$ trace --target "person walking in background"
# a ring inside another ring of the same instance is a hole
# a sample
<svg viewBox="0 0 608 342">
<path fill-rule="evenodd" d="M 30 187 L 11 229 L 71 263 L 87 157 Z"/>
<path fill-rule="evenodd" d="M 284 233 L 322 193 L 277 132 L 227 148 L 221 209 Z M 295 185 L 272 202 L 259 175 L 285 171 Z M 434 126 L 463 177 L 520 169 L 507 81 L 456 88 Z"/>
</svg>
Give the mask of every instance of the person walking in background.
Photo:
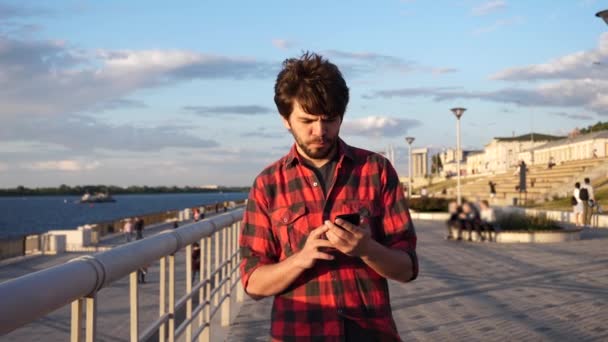
<svg viewBox="0 0 608 342">
<path fill-rule="evenodd" d="M 140 217 L 136 217 L 135 220 L 134 227 L 136 234 L 136 240 L 144 239 L 143 238 L 144 222 L 143 218 Z"/>
<path fill-rule="evenodd" d="M 197 208 L 193 208 L 192 210 L 192 214 L 194 222 L 198 222 L 200 218 L 200 216 L 199 209 Z"/>
<path fill-rule="evenodd" d="M 199 275 L 200 267 L 201 260 L 200 247 L 199 243 L 194 242 L 192 246 L 192 256 L 191 254 L 192 262 L 192 282 L 194 283 L 198 279 L 197 275 Z"/>
<path fill-rule="evenodd" d="M 576 182 L 574 187 L 573 194 L 573 213 L 575 220 L 575 225 L 579 228 L 582 224 L 583 206 L 583 202 L 580 198 L 580 191 L 581 187 L 580 182 Z"/>
<path fill-rule="evenodd" d="M 130 242 L 132 241 L 133 233 L 133 223 L 131 219 L 132 218 L 126 218 L 124 221 L 123 230 L 126 240 L 126 242 Z"/>
<path fill-rule="evenodd" d="M 387 278 L 406 283 L 417 277 L 416 235 L 398 176 L 390 162 L 379 154 L 348 145 L 338 136 L 349 98 L 349 90 L 338 67 L 317 54 L 305 53 L 300 58 L 286 60 L 277 78 L 274 99 L 283 124 L 296 140 L 289 153 L 263 170 L 255 179 L 248 198 L 240 236 L 242 285 L 252 298 L 274 297 L 271 326 L 271 339 L 277 341 L 315 340 L 368 341 L 401 341 L 392 314 Z M 338 214 L 350 214 L 351 221 L 339 218 Z"/>
<path fill-rule="evenodd" d="M 137 273 L 138 283 L 142 284 L 146 283 L 145 277 L 146 277 L 148 271 L 148 267 L 147 266 L 143 266 L 139 268 L 138 267 Z"/>
<path fill-rule="evenodd" d="M 554 159 L 552 155 L 549 159 L 547 167 L 549 169 L 551 169 L 556 165 Z"/>
<path fill-rule="evenodd" d="M 488 182 L 489 188 L 490 199 L 494 199 L 496 196 L 496 183 L 491 181 Z"/>
<path fill-rule="evenodd" d="M 581 187 L 579 194 L 579 197 L 582 202 L 582 207 L 583 205 L 582 212 L 583 224 L 586 228 L 590 226 L 591 220 L 593 213 L 593 209 L 595 201 L 594 190 L 589 178 L 584 178 L 584 183 Z"/>
</svg>

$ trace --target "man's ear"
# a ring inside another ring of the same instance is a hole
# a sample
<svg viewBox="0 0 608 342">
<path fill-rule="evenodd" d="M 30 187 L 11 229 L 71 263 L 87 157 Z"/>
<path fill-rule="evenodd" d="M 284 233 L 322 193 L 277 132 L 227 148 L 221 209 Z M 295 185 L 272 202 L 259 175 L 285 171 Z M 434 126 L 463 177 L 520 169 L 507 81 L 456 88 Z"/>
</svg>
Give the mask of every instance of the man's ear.
<svg viewBox="0 0 608 342">
<path fill-rule="evenodd" d="M 287 129 L 287 130 L 291 130 L 291 126 L 287 118 L 286 120 L 282 115 L 281 118 L 284 125 Z"/>
</svg>

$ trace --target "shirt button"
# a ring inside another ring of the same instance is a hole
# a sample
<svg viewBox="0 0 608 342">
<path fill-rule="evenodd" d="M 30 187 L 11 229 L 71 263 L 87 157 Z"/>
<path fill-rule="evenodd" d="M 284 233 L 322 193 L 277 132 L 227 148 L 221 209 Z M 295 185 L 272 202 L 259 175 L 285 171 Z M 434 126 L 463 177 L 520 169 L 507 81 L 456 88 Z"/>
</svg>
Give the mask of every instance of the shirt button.
<svg viewBox="0 0 608 342">
<path fill-rule="evenodd" d="M 287 218 L 283 218 L 283 222 L 286 223 L 288 222 L 288 219 Z"/>
<path fill-rule="evenodd" d="M 317 182 L 313 182 L 313 186 L 316 187 L 318 186 L 318 183 Z"/>
<path fill-rule="evenodd" d="M 342 314 L 343 312 L 343 310 L 342 309 L 338 309 L 337 312 L 338 314 Z"/>
</svg>

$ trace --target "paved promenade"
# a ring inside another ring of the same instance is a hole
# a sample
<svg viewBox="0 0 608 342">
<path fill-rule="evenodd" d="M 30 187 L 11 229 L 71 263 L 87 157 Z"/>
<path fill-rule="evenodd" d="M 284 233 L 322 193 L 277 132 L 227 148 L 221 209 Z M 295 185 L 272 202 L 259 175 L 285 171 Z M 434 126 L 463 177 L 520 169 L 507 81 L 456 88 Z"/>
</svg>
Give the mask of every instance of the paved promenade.
<svg viewBox="0 0 608 342">
<path fill-rule="evenodd" d="M 583 232 L 583 241 L 554 244 L 516 244 L 464 243 L 444 240 L 444 227 L 441 222 L 415 221 L 419 241 L 418 251 L 421 272 L 418 279 L 410 284 L 390 283 L 394 315 L 400 334 L 405 341 L 608 341 L 608 229 Z M 229 333 L 227 341 L 267 341 L 269 334 L 270 300 L 256 302 L 247 299 Z"/>
</svg>

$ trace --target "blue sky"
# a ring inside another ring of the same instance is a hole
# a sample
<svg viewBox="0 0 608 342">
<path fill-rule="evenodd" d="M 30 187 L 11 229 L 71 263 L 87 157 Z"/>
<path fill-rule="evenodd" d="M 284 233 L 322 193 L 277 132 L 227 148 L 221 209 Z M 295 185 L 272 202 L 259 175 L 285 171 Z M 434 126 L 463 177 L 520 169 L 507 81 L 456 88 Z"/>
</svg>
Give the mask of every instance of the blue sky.
<svg viewBox="0 0 608 342">
<path fill-rule="evenodd" d="M 468 109 L 462 119 L 463 147 L 479 150 L 494 137 L 535 132 L 563 135 L 574 128 L 608 120 L 608 26 L 593 14 L 608 7 L 608 2 L 588 0 L 519 1 L 511 0 L 438 0 L 262 2 L 240 1 L 59 1 L 45 2 L 0 0 L 0 187 L 92 184 L 137 185 L 249 185 L 264 166 L 284 155 L 293 141 L 282 125 L 272 100 L 274 81 L 282 61 L 308 50 L 324 55 L 341 68 L 352 93 L 340 136 L 350 144 L 381 152 L 390 144 L 396 149 L 396 169 L 405 175 L 407 168 L 405 136 L 415 136 L 414 147 L 447 148 L 455 146 L 456 122 L 449 109 L 458 105 Z"/>
</svg>

